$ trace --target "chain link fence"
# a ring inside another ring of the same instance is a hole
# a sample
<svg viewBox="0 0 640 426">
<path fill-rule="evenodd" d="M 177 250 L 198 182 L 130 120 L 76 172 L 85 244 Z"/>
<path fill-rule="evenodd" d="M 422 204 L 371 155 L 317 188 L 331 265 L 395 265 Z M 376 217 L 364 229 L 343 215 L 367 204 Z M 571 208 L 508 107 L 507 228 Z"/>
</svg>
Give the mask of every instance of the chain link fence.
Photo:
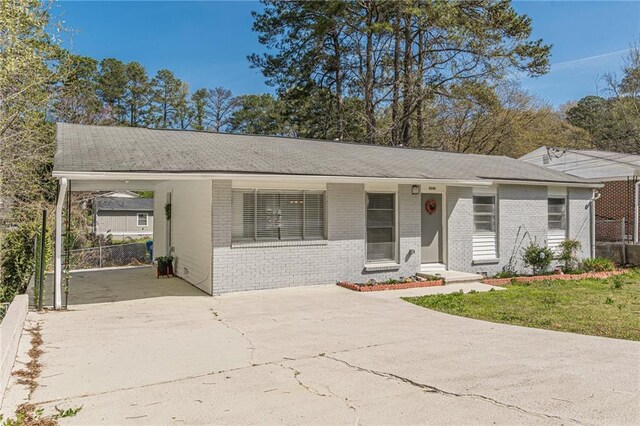
<svg viewBox="0 0 640 426">
<path fill-rule="evenodd" d="M 111 267 L 124 266 L 134 266 L 151 264 L 151 259 L 145 243 L 131 243 L 127 244 L 121 244 L 88 248 L 70 250 L 70 269 L 87 269 Z"/>
<path fill-rule="evenodd" d="M 625 243 L 631 236 L 627 233 L 625 217 L 621 219 L 597 219 L 595 225 L 595 237 L 597 243 Z"/>
</svg>

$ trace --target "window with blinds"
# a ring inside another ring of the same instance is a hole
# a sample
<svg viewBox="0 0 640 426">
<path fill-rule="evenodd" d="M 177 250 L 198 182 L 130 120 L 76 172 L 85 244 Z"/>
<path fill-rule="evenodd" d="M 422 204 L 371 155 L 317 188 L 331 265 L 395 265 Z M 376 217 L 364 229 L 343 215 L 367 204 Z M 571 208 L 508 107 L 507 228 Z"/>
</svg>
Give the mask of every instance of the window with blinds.
<svg viewBox="0 0 640 426">
<path fill-rule="evenodd" d="M 233 190 L 232 201 L 232 241 L 275 241 L 316 240 L 325 238 L 325 220 L 324 191 L 284 191 L 262 190 Z"/>
<path fill-rule="evenodd" d="M 366 235 L 367 261 L 394 261 L 396 257 L 396 235 L 395 204 L 395 193 L 367 193 L 367 213 L 366 221 L 367 231 Z"/>
</svg>

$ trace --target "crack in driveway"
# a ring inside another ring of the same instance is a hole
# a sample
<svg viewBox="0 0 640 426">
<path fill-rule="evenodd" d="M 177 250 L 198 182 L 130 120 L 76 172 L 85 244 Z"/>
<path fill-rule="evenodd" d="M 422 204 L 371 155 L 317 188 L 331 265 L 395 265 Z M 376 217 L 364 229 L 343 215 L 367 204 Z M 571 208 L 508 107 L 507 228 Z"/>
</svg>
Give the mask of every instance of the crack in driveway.
<svg viewBox="0 0 640 426">
<path fill-rule="evenodd" d="M 348 408 L 357 413 L 357 409 L 347 397 L 342 397 L 334 392 L 328 387 L 325 387 L 330 394 L 325 394 L 306 384 L 299 378 L 301 372 L 292 367 L 284 365 L 284 363 L 275 363 L 275 365 L 278 365 L 283 368 L 289 370 L 293 372 L 293 376 L 299 385 L 309 392 L 317 396 L 324 397 L 332 397 L 340 400 L 344 402 Z M 312 359 L 316 359 L 321 357 L 323 355 L 319 355 L 315 357 L 310 358 Z M 356 419 L 356 423 L 359 421 Z"/>
<path fill-rule="evenodd" d="M 324 358 L 340 363 L 358 371 L 398 381 L 418 388 L 426 392 L 450 397 L 469 398 L 480 400 L 504 408 L 517 411 L 524 414 L 583 425 L 588 424 L 578 420 L 540 412 L 530 411 L 516 405 L 503 402 L 481 394 L 471 393 L 458 393 L 444 390 L 432 385 L 417 382 L 406 377 L 387 372 L 364 368 L 334 356 L 335 355 L 393 343 L 388 343 L 368 345 L 310 356 L 304 356 L 296 358 L 286 357 L 277 360 L 254 364 L 250 362 L 249 365 L 223 370 L 209 372 L 197 375 L 183 377 L 171 380 L 157 382 L 94 393 L 65 397 L 43 401 L 35 402 L 36 405 L 48 404 L 62 401 L 103 395 L 118 392 L 151 387 L 222 374 L 240 371 L 257 367 L 270 366 L 277 366 L 292 372 L 298 384 L 309 392 L 320 397 L 334 397 L 345 402 L 348 408 L 357 412 L 356 408 L 348 398 L 339 396 L 327 388 L 330 395 L 321 392 L 307 385 L 299 379 L 301 372 L 292 367 L 284 365 L 285 362 L 310 360 Z M 243 335 L 243 333 L 233 327 L 229 328 Z M 250 338 L 244 337 L 250 342 Z"/>
<path fill-rule="evenodd" d="M 574 423 L 582 425 L 587 424 L 572 418 L 565 418 L 560 416 L 537 412 L 527 410 L 523 408 L 513 404 L 506 403 L 484 395 L 472 393 L 458 393 L 444 390 L 431 385 L 420 383 L 408 378 L 391 373 L 369 369 L 352 364 L 344 360 L 325 354 L 321 354 L 320 356 L 343 364 L 355 370 L 372 374 L 382 377 L 399 381 L 421 389 L 426 392 L 452 397 L 471 398 L 481 400 L 505 408 L 514 410 L 528 415 Z"/>
</svg>

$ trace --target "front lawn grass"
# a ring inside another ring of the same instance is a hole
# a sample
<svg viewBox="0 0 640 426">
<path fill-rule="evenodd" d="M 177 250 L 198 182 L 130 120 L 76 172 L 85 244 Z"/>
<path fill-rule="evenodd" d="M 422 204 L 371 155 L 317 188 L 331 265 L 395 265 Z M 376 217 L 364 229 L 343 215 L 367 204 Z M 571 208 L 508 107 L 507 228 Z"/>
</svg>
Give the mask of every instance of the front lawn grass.
<svg viewBox="0 0 640 426">
<path fill-rule="evenodd" d="M 506 290 L 483 292 L 445 294 L 407 298 L 405 300 L 420 306 L 455 315 L 495 322 L 560 331 L 632 340 L 640 340 L 640 270 L 636 269 L 626 274 L 600 280 L 590 279 L 571 281 L 549 280 L 525 283 L 513 283 L 506 286 Z"/>
</svg>

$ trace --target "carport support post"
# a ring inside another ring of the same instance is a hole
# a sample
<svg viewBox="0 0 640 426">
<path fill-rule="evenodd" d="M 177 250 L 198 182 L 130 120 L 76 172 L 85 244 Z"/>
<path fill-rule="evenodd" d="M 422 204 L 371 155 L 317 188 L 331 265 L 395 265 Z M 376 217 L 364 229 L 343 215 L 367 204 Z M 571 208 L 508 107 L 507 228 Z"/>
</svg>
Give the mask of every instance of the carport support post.
<svg viewBox="0 0 640 426">
<path fill-rule="evenodd" d="M 54 288 L 54 309 L 61 309 L 62 305 L 62 251 L 63 247 L 62 242 L 62 231 L 63 233 L 62 220 L 66 192 L 68 183 L 66 178 L 61 178 L 60 181 L 59 190 L 55 214 L 55 265 Z"/>
</svg>

